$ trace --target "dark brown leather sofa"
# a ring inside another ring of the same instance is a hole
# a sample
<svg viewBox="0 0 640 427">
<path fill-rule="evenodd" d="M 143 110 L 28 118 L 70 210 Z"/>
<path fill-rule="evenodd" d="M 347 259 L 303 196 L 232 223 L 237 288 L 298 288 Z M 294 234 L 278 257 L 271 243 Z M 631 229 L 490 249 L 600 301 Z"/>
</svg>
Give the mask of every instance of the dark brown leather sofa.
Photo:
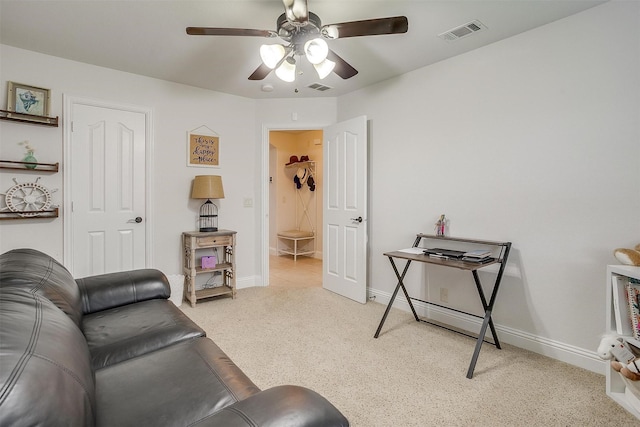
<svg viewBox="0 0 640 427">
<path fill-rule="evenodd" d="M 202 330 L 169 301 L 170 287 L 166 278 L 160 271 L 148 269 L 102 275 L 75 280 L 65 268 L 51 257 L 31 249 L 16 249 L 0 255 L 0 426 L 11 426 L 349 426 L 346 418 L 325 398 L 306 388 L 287 385 L 260 391 Z"/>
</svg>

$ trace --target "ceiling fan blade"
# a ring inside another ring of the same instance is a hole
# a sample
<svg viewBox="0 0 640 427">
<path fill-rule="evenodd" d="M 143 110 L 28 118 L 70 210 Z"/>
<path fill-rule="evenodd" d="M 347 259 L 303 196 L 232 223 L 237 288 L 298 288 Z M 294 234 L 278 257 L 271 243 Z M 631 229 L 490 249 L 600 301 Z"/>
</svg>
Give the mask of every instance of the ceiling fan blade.
<svg viewBox="0 0 640 427">
<path fill-rule="evenodd" d="M 187 27 L 185 32 L 189 35 L 202 35 L 225 36 L 248 36 L 265 37 L 269 38 L 273 37 L 277 37 L 277 35 L 274 31 L 266 30 L 247 29 L 231 28 L 220 28 L 198 27 Z"/>
<path fill-rule="evenodd" d="M 375 35 L 398 34 L 408 32 L 408 19 L 404 16 L 391 17 L 348 22 L 326 25 L 322 27 L 321 32 L 324 37 L 331 39 L 364 36 Z"/>
<path fill-rule="evenodd" d="M 326 58 L 336 63 L 335 67 L 332 72 L 334 72 L 343 79 L 348 79 L 358 74 L 357 70 L 344 60 L 333 51 L 330 49 Z"/>
<path fill-rule="evenodd" d="M 259 67 L 250 75 L 248 79 L 251 80 L 262 80 L 267 77 L 267 75 L 273 70 L 267 66 L 263 63 L 261 63 Z"/>
<path fill-rule="evenodd" d="M 285 11 L 286 16 L 289 21 L 303 23 L 308 21 L 308 13 L 307 0 L 283 0 Z"/>
</svg>

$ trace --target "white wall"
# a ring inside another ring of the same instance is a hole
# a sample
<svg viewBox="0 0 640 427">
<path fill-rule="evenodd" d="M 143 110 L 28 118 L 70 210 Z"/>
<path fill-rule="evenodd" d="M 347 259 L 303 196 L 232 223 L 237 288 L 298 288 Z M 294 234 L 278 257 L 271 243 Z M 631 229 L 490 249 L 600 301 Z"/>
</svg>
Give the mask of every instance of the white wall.
<svg viewBox="0 0 640 427">
<path fill-rule="evenodd" d="M 226 198 L 219 201 L 219 228 L 237 230 L 237 263 L 239 286 L 253 283 L 256 261 L 256 209 L 243 207 L 244 198 L 259 199 L 260 195 L 254 186 L 256 156 L 259 152 L 254 133 L 256 104 L 252 100 L 107 69 L 0 45 L 0 99 L 6 99 L 6 81 L 14 81 L 52 89 L 51 115 L 62 116 L 63 94 L 118 103 L 149 107 L 153 110 L 154 160 L 152 165 L 154 185 L 152 221 L 154 226 L 153 266 L 171 274 L 181 271 L 180 235 L 182 231 L 194 229 L 200 201 L 189 199 L 191 181 L 195 175 L 208 173 L 222 175 Z M 27 138 L 36 148 L 36 157 L 43 162 L 63 162 L 63 127 L 52 128 L 1 121 L 0 126 L 0 159 L 21 160 L 23 149 L 16 143 Z M 2 221 L 0 228 L 0 251 L 27 246 L 42 250 L 63 261 L 63 217 L 53 220 L 28 220 Z M 186 132 L 205 124 L 220 135 L 220 168 L 186 167 Z M 63 188 L 63 171 L 56 174 L 43 174 L 40 183 L 59 190 L 53 199 L 62 206 Z M 12 185 L 11 178 L 16 176 L 20 182 L 33 179 L 38 175 L 4 170 L 0 174 L 0 193 Z"/>
<path fill-rule="evenodd" d="M 444 212 L 451 220 L 451 235 L 514 242 L 509 264 L 500 292 L 493 320 L 501 326 L 507 341 L 599 370 L 602 366 L 593 353 L 604 330 L 605 265 L 618 263 L 612 255 L 614 247 L 632 247 L 640 241 L 640 2 L 612 2 L 557 22 L 339 98 L 338 103 L 339 120 L 365 114 L 371 122 L 370 250 L 371 255 L 370 286 L 378 301 L 388 299 L 397 281 L 382 252 L 410 246 L 417 232 L 432 232 L 435 221 Z M 411 292 L 438 301 L 440 287 L 448 288 L 449 300 L 466 309 L 480 306 L 469 274 L 413 265 L 406 282 Z M 489 284 L 496 275 L 488 272 L 480 277 Z"/>
</svg>

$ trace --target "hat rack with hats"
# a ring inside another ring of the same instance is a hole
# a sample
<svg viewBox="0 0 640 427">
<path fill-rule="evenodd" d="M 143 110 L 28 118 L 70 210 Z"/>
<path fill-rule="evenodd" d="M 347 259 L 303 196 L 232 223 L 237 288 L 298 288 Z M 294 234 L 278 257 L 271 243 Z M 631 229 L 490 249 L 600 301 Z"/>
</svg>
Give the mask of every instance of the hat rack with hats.
<svg viewBox="0 0 640 427">
<path fill-rule="evenodd" d="M 315 162 L 309 159 L 307 155 L 298 156 L 292 155 L 284 166 L 293 172 L 293 180 L 296 191 L 296 195 L 295 229 L 290 229 L 283 231 L 277 232 L 277 253 L 293 255 L 295 262 L 298 255 L 309 255 L 313 256 L 315 253 L 315 211 L 313 214 L 313 220 L 309 212 L 311 205 L 315 209 L 316 198 L 315 193 L 316 184 L 314 179 L 315 171 Z M 309 190 L 308 194 L 303 196 L 304 190 Z M 288 242 L 288 245 L 281 245 L 282 241 Z"/>
<path fill-rule="evenodd" d="M 316 186 L 314 177 L 315 171 L 315 162 L 311 161 L 308 155 L 303 155 L 299 158 L 295 155 L 291 155 L 289 161 L 284 167 L 291 169 L 295 168 L 295 174 L 293 175 L 293 179 L 296 189 L 300 190 L 306 183 L 308 186 L 310 191 L 315 191 Z"/>
<path fill-rule="evenodd" d="M 290 157 L 289 162 L 284 165 L 288 167 L 297 163 L 311 162 L 310 161 L 309 156 L 307 155 L 300 156 L 300 158 L 297 157 L 299 156 L 293 155 L 291 156 Z"/>
</svg>

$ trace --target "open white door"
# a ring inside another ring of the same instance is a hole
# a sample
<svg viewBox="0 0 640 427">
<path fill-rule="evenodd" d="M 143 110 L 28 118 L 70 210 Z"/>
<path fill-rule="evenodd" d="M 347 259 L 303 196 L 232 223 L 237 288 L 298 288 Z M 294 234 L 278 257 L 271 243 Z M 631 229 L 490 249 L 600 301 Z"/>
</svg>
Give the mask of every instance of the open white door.
<svg viewBox="0 0 640 427">
<path fill-rule="evenodd" d="M 366 116 L 362 116 L 324 128 L 324 201 L 323 205 L 324 225 L 323 258 L 323 287 L 329 290 L 364 304 L 367 296 L 367 281 L 366 272 L 367 250 L 367 138 Z"/>
<path fill-rule="evenodd" d="M 146 263 L 145 191 L 146 167 L 146 122 L 145 113 L 77 103 L 72 106 L 72 123 L 70 153 L 71 166 L 72 234 L 71 264 L 74 276 L 78 277 L 140 268 L 144 268 Z"/>
</svg>

